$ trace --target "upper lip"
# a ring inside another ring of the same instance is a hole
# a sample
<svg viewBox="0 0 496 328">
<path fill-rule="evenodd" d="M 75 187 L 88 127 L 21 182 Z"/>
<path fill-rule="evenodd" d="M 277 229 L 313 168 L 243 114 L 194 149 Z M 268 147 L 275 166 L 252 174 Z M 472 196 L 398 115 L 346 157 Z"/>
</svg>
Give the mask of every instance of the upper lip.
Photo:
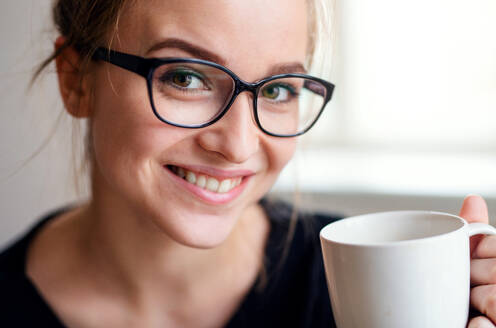
<svg viewBox="0 0 496 328">
<path fill-rule="evenodd" d="M 228 170 L 211 167 L 200 165 L 194 165 L 172 164 L 167 164 L 180 167 L 189 171 L 206 175 L 213 177 L 216 177 L 225 179 L 248 176 L 255 174 L 255 172 L 251 170 L 245 169 L 236 169 Z"/>
</svg>

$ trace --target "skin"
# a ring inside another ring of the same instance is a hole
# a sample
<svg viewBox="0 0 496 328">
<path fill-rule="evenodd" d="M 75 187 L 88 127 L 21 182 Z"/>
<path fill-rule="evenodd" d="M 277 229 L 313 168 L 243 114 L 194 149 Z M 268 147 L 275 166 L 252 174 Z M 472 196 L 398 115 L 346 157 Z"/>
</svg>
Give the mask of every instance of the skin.
<svg viewBox="0 0 496 328">
<path fill-rule="evenodd" d="M 27 274 L 62 321 L 70 327 L 120 327 L 129 326 L 152 327 L 221 327 L 226 323 L 251 287 L 260 269 L 269 228 L 267 220 L 257 202 L 269 189 L 294 152 L 295 139 L 274 138 L 263 134 L 253 122 L 250 96 L 246 93 L 240 95 L 224 118 L 212 126 L 195 130 L 172 127 L 159 122 L 151 112 L 143 78 L 107 63 L 94 63 L 80 85 L 79 56 L 73 49 L 68 49 L 56 60 L 61 96 L 70 115 L 89 118 L 94 154 L 91 201 L 66 213 L 46 226 L 35 238 L 28 253 Z M 175 37 L 209 50 L 221 58 L 226 66 L 247 82 L 267 77 L 276 64 L 304 63 L 308 38 L 305 1 L 296 1 L 274 0 L 269 7 L 265 0 L 240 1 L 219 0 L 215 2 L 184 0 L 156 1 L 126 9 L 121 19 L 114 49 L 147 57 L 191 57 L 190 53 L 177 49 L 148 50 L 164 38 Z M 225 170 L 248 169 L 254 174 L 240 197 L 224 205 L 208 204 L 182 189 L 164 174 L 163 165 L 201 165 Z M 490 320 L 496 322 L 496 274 L 496 238 L 475 236 L 472 240 L 471 279 L 472 283 L 471 304 L 486 316 L 471 319 L 469 327 L 494 327 Z M 479 196 L 465 198 L 460 215 L 471 222 L 488 222 L 487 207 Z M 65 39 L 59 37 L 55 46 L 59 48 Z"/>
</svg>

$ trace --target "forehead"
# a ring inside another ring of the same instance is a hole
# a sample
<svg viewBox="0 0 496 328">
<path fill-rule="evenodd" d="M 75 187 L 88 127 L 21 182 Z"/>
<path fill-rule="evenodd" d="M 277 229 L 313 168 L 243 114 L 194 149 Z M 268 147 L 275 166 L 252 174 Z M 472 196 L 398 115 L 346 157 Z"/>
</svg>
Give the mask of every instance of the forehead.
<svg viewBox="0 0 496 328">
<path fill-rule="evenodd" d="M 307 8 L 306 0 L 158 0 L 131 0 L 132 5 L 124 11 L 121 18 L 118 33 L 119 49 L 147 56 L 147 51 L 156 44 L 168 38 L 181 39 L 209 50 L 225 60 L 226 65 L 237 71 L 241 69 L 262 70 L 268 66 L 286 62 L 304 62 L 306 56 L 308 39 Z"/>
</svg>

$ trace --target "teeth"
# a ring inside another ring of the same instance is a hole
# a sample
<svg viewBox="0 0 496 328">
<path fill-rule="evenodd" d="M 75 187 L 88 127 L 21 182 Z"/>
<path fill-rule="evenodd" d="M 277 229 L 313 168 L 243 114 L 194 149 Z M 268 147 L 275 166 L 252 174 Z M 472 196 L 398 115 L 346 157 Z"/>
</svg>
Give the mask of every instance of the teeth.
<svg viewBox="0 0 496 328">
<path fill-rule="evenodd" d="M 180 167 L 175 167 L 175 166 L 171 168 L 173 172 L 190 183 L 195 184 L 199 187 L 213 192 L 222 193 L 226 193 L 236 187 L 240 185 L 242 181 L 242 177 L 235 178 L 231 179 L 225 179 L 220 181 L 215 178 L 203 175 L 197 175 L 193 172 L 184 169 Z"/>
<path fill-rule="evenodd" d="M 232 181 L 234 181 L 235 180 L 226 179 L 221 182 L 219 187 L 218 190 L 219 193 L 225 193 L 232 189 Z"/>
<path fill-rule="evenodd" d="M 186 180 L 191 183 L 194 184 L 196 183 L 196 176 L 193 172 L 189 171 L 187 171 L 186 176 Z"/>
<path fill-rule="evenodd" d="M 216 192 L 218 189 L 219 185 L 219 181 L 216 179 L 211 177 L 207 179 L 206 189 Z"/>
<path fill-rule="evenodd" d="M 205 188 L 206 184 L 206 177 L 202 175 L 200 176 L 199 176 L 197 181 L 196 184 L 197 186 L 201 188 Z"/>
</svg>

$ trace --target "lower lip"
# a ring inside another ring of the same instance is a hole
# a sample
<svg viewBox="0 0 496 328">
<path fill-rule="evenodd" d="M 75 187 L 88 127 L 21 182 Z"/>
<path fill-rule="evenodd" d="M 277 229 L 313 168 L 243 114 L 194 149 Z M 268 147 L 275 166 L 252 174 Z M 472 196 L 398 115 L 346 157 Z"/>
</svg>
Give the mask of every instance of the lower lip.
<svg viewBox="0 0 496 328">
<path fill-rule="evenodd" d="M 216 205 L 224 204 L 229 202 L 233 200 L 242 193 L 251 177 L 252 176 L 246 176 L 242 178 L 241 184 L 235 187 L 226 193 L 218 193 L 207 190 L 199 187 L 186 181 L 185 179 L 181 178 L 164 166 L 165 171 L 169 174 L 174 181 L 196 196 L 201 200 L 209 204 Z"/>
</svg>

